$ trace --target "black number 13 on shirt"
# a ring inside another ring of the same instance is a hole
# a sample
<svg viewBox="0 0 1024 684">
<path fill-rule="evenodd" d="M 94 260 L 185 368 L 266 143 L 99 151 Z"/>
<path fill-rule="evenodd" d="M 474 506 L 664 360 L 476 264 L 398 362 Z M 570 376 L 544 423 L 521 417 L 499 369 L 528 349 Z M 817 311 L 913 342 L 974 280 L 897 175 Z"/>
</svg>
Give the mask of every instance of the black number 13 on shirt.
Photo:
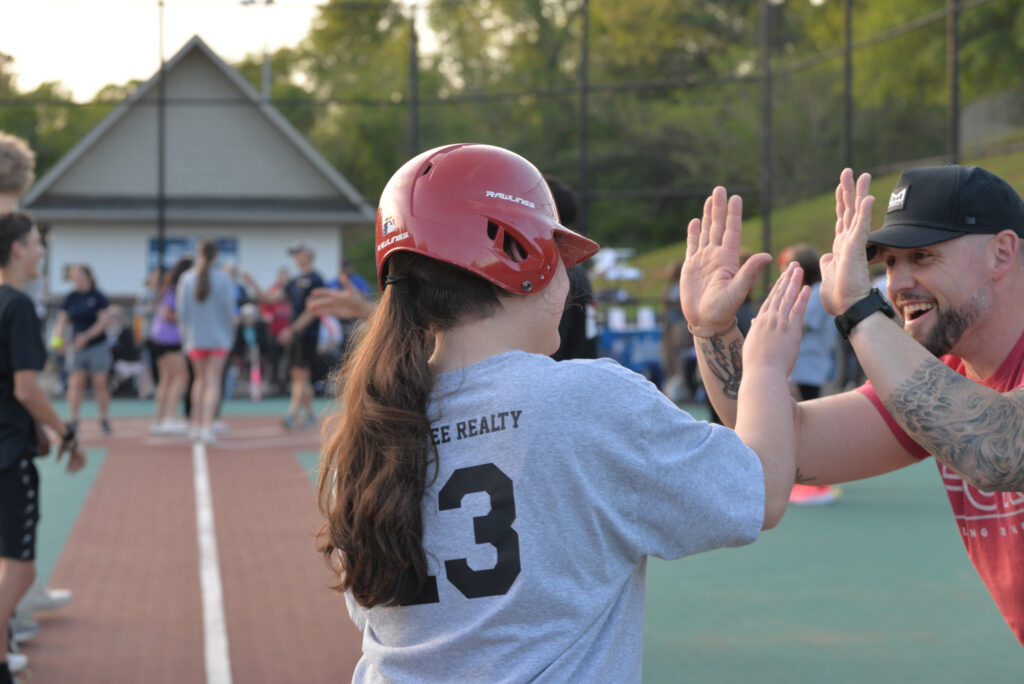
<svg viewBox="0 0 1024 684">
<path fill-rule="evenodd" d="M 465 558 L 444 561 L 447 579 L 469 599 L 506 594 L 521 571 L 517 532 L 511 526 L 516 518 L 513 481 L 494 464 L 488 463 L 456 470 L 439 492 L 439 511 L 461 508 L 463 497 L 471 493 L 485 492 L 490 496 L 491 509 L 487 515 L 473 518 L 475 540 L 477 544 L 489 543 L 497 549 L 497 562 L 492 569 L 472 570 Z M 429 576 L 417 599 L 405 605 L 415 605 L 439 602 L 436 576 Z"/>
</svg>

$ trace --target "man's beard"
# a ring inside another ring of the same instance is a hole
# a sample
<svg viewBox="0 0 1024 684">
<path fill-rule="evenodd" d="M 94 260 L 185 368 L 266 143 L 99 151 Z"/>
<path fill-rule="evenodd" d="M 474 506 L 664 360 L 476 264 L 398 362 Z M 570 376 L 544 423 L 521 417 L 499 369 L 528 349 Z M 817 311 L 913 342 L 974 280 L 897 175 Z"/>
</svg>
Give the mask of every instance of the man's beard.
<svg viewBox="0 0 1024 684">
<path fill-rule="evenodd" d="M 937 318 L 935 323 L 926 334 L 925 339 L 917 341 L 936 357 L 949 354 L 953 348 L 960 340 L 963 335 L 987 310 L 988 300 L 984 293 L 980 293 L 964 304 L 944 308 L 936 308 Z"/>
</svg>

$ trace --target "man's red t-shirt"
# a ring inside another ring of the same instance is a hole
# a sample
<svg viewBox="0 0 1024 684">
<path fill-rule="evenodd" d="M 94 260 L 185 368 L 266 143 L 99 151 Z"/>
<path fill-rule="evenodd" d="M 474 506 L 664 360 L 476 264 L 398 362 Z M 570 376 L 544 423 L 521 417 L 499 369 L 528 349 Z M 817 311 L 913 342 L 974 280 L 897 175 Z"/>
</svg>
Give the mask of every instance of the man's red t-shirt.
<svg viewBox="0 0 1024 684">
<path fill-rule="evenodd" d="M 936 460 L 960 532 L 969 557 L 1009 626 L 1024 646 L 1024 492 L 987 492 L 969 485 L 957 473 Z M 1023 335 L 997 371 L 989 378 L 977 382 L 1003 393 L 1024 386 L 1024 337 Z M 901 428 L 886 410 L 870 382 L 856 389 L 871 400 L 903 447 L 915 457 L 922 459 L 930 455 Z M 967 376 L 963 361 L 959 357 L 948 355 L 940 358 L 945 364 L 961 375 Z"/>
</svg>

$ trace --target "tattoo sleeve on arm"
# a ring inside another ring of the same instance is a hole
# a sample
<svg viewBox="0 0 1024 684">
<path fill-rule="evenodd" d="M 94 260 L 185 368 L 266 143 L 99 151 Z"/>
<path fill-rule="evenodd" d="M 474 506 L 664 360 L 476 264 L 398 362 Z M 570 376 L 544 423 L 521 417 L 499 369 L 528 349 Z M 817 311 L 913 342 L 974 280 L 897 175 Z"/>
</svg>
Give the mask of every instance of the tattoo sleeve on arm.
<svg viewBox="0 0 1024 684">
<path fill-rule="evenodd" d="M 726 345 L 721 337 L 717 336 L 709 338 L 703 338 L 700 343 L 706 361 L 711 371 L 721 384 L 724 395 L 729 399 L 734 400 L 738 398 L 738 391 L 742 374 L 742 340 L 735 340 Z"/>
<path fill-rule="evenodd" d="M 980 488 L 992 491 L 1024 491 L 1024 390 L 1019 389 L 1007 394 L 998 394 L 958 374 L 936 360 L 924 363 L 882 402 L 890 413 L 912 437 L 938 459 Z"/>
</svg>

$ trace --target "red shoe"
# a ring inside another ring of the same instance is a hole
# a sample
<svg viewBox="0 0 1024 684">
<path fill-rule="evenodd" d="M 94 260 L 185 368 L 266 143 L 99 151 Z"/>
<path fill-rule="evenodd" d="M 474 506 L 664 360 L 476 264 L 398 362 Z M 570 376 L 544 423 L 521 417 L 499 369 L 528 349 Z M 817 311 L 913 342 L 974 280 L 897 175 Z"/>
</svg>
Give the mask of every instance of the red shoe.
<svg viewBox="0 0 1024 684">
<path fill-rule="evenodd" d="M 793 486 L 789 499 L 789 503 L 797 505 L 826 505 L 834 503 L 841 497 L 841 491 L 838 487 L 830 486 L 814 486 L 797 484 Z"/>
</svg>

